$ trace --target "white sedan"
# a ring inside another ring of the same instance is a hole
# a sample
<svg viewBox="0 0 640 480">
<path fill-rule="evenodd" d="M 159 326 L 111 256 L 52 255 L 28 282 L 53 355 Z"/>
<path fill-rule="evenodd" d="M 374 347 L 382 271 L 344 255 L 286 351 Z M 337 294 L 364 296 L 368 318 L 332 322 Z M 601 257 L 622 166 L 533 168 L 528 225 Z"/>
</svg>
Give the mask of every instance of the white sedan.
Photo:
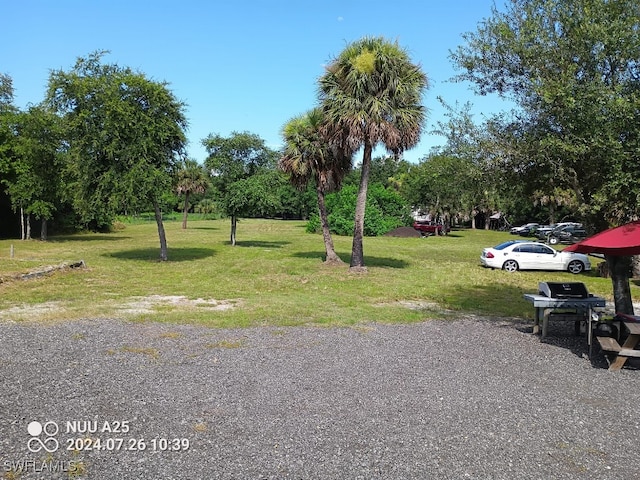
<svg viewBox="0 0 640 480">
<path fill-rule="evenodd" d="M 574 274 L 578 274 L 584 271 L 591 270 L 591 264 L 587 256 L 579 253 L 558 251 L 544 244 L 537 242 L 511 240 L 490 248 L 485 248 L 481 254 L 480 261 L 484 267 L 503 269 L 510 272 L 521 270 L 556 270 L 567 271 Z"/>
</svg>

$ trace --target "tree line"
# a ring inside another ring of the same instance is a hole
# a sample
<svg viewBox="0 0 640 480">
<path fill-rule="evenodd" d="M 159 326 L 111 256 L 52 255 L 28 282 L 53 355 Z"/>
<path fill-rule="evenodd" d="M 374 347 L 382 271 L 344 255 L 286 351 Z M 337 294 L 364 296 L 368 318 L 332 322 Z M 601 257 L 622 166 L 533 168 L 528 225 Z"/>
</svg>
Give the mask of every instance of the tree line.
<svg viewBox="0 0 640 480">
<path fill-rule="evenodd" d="M 324 193 L 338 188 L 343 178 L 352 171 L 352 158 L 363 144 L 365 153 L 359 170 L 361 178 L 354 205 L 354 268 L 365 268 L 361 241 L 364 234 L 364 214 L 374 146 L 381 141 L 393 153 L 398 154 L 418 141 L 423 119 L 423 108 L 419 101 L 426 78 L 398 45 L 381 38 L 365 38 L 346 51 L 327 72 L 324 107 L 316 110 L 320 121 L 294 140 L 284 127 L 283 138 L 286 146 L 281 153 L 269 149 L 258 135 L 248 132 L 234 132 L 227 137 L 212 133 L 201 141 L 208 154 L 202 166 L 185 155 L 187 122 L 182 101 L 176 98 L 165 83 L 151 80 L 142 73 L 104 61 L 105 51 L 99 51 L 78 59 L 72 69 L 51 71 L 44 101 L 21 112 L 12 105 L 12 86 L 10 77 L 3 75 L 2 120 L 2 183 L 14 209 L 26 220 L 20 235 L 28 239 L 31 217 L 41 220 L 43 239 L 48 221 L 65 210 L 73 225 L 94 229 L 107 229 L 117 215 L 152 210 L 157 225 L 161 261 L 169 258 L 163 216 L 172 194 L 183 195 L 183 225 L 186 229 L 191 200 L 212 191 L 211 199 L 218 211 L 231 219 L 230 244 L 235 245 L 237 218 L 249 216 L 268 216 L 286 210 L 300 216 L 310 216 L 308 191 L 316 189 L 318 206 L 322 206 Z M 310 141 L 321 149 L 322 161 L 299 145 L 302 164 L 311 158 L 313 176 L 291 167 L 295 142 L 312 130 L 316 138 Z M 359 96 L 356 107 L 337 101 L 345 95 Z M 360 90 L 361 79 L 372 77 L 369 87 Z M 379 105 L 371 109 L 372 95 L 377 95 Z M 326 212 L 321 207 L 319 214 L 326 228 Z M 373 233 L 384 233 L 384 221 Z M 370 109 L 365 119 L 360 119 L 363 109 Z M 350 91 L 340 92 L 347 80 Z M 385 64 L 378 64 L 380 55 L 387 59 Z M 331 105 L 337 110 L 332 113 L 327 108 Z M 328 123 L 329 114 L 337 120 Z"/>
</svg>

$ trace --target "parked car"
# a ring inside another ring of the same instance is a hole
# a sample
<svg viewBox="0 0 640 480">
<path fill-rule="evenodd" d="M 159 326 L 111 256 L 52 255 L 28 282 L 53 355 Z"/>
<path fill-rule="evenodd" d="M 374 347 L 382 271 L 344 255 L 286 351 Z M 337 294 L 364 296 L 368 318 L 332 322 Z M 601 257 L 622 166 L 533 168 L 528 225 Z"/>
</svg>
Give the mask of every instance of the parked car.
<svg viewBox="0 0 640 480">
<path fill-rule="evenodd" d="M 545 241 L 548 234 L 550 232 L 554 229 L 557 228 L 557 224 L 552 224 L 550 225 L 545 225 L 539 226 L 536 230 L 535 229 L 534 236 L 540 240 Z"/>
<path fill-rule="evenodd" d="M 529 231 L 533 228 L 534 228 L 540 225 L 537 223 L 527 223 L 527 224 L 520 226 L 514 227 L 510 229 L 510 233 L 514 235 L 518 234 L 518 235 L 525 231 Z"/>
<path fill-rule="evenodd" d="M 518 231 L 519 236 L 526 237 L 530 237 L 535 236 L 537 231 L 541 228 L 545 227 L 547 226 L 539 225 L 534 225 L 530 226 L 525 226 L 521 227 L 519 233 Z"/>
<path fill-rule="evenodd" d="M 415 221 L 413 224 L 413 228 L 421 233 L 421 236 L 440 235 L 447 234 L 450 232 L 450 228 L 442 223 L 438 223 L 433 221 Z"/>
<path fill-rule="evenodd" d="M 560 243 L 575 243 L 588 237 L 587 233 L 582 226 L 573 224 L 571 225 L 566 225 L 553 230 L 547 234 L 547 242 L 552 245 Z"/>
<path fill-rule="evenodd" d="M 573 222 L 562 222 L 545 226 L 541 226 L 536 229 L 535 234 L 536 238 L 543 241 L 547 241 L 547 237 L 549 233 L 553 230 L 561 228 L 565 226 L 573 225 L 582 227 L 582 224 Z"/>
<path fill-rule="evenodd" d="M 554 270 L 567 271 L 573 274 L 578 274 L 582 272 L 591 270 L 591 263 L 587 256 L 579 253 L 558 251 L 540 242 L 526 241 L 508 241 L 490 248 L 483 249 L 480 259 L 481 264 L 485 267 L 503 269 L 509 272 L 514 272 L 520 270 Z"/>
</svg>

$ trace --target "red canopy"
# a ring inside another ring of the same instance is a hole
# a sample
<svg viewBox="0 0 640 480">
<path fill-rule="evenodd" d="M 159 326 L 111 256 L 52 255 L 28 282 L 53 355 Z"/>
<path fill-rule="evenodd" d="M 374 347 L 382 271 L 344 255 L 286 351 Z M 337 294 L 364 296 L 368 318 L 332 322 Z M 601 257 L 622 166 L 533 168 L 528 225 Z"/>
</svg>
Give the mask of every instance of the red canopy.
<svg viewBox="0 0 640 480">
<path fill-rule="evenodd" d="M 599 253 L 607 255 L 622 256 L 627 256 L 640 255 L 640 221 L 636 221 L 624 225 L 606 230 L 565 248 L 564 251 L 570 251 L 588 254 L 591 253 Z"/>
</svg>

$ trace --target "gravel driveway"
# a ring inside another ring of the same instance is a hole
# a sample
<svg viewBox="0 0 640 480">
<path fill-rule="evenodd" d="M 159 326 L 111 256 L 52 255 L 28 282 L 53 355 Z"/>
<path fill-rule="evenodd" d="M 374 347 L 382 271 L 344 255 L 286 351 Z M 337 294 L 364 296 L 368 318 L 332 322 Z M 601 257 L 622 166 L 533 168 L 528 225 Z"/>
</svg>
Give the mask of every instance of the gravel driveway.
<svg viewBox="0 0 640 480">
<path fill-rule="evenodd" d="M 551 330 L 548 343 L 531 334 L 531 324 L 467 316 L 455 321 L 433 321 L 409 325 L 363 325 L 350 328 L 303 327 L 221 330 L 195 326 L 128 322 L 106 319 L 78 321 L 46 326 L 0 322 L 0 477 L 27 479 L 416 479 L 640 479 L 640 371 L 630 368 L 615 373 L 593 366 L 585 356 L 585 339 L 571 336 L 572 328 Z"/>
</svg>

